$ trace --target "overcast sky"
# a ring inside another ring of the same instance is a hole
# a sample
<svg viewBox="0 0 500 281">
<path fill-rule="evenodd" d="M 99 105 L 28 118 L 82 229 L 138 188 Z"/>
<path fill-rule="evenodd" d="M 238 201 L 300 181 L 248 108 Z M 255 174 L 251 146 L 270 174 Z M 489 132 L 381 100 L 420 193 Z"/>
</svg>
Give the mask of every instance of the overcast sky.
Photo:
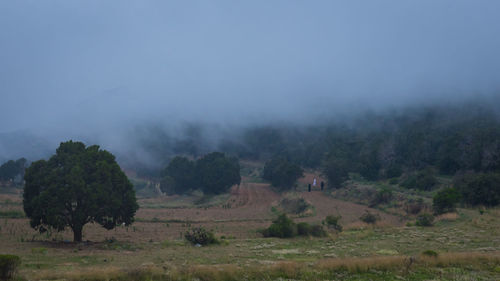
<svg viewBox="0 0 500 281">
<path fill-rule="evenodd" d="M 21 130 L 56 131 L 60 134 L 113 134 L 129 125 L 154 120 L 173 122 L 180 120 L 202 120 L 206 122 L 234 122 L 271 119 L 297 120 L 330 112 L 356 110 L 360 108 L 394 106 L 431 100 L 442 102 L 458 98 L 500 94 L 500 0 L 358 1 L 268 1 L 87 1 L 14 0 L 0 2 L 0 133 Z"/>
</svg>

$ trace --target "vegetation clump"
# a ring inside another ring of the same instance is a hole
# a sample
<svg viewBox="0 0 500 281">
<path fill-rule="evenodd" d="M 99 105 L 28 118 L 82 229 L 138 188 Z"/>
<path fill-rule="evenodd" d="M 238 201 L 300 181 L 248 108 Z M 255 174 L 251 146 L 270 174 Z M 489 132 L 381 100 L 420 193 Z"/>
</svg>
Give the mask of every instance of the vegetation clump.
<svg viewBox="0 0 500 281">
<path fill-rule="evenodd" d="M 342 225 L 340 223 L 341 216 L 328 215 L 323 222 L 325 224 L 326 224 L 329 229 L 333 229 L 338 232 L 341 232 L 343 229 Z"/>
<path fill-rule="evenodd" d="M 12 183 L 16 185 L 22 183 L 22 180 L 24 176 L 27 161 L 24 157 L 16 160 L 10 160 L 4 163 L 0 166 L 0 182 L 7 182 Z"/>
<path fill-rule="evenodd" d="M 127 177 L 116 162 L 115 157 L 106 150 L 102 150 L 96 145 L 86 147 L 83 143 L 69 141 L 61 143 L 55 154 L 48 160 L 41 160 L 34 162 L 26 169 L 23 199 L 25 215 L 30 218 L 30 226 L 42 232 L 52 229 L 61 231 L 69 226 L 73 230 L 75 243 L 82 241 L 82 231 L 85 224 L 96 222 L 109 230 L 119 225 L 130 225 L 138 208 L 134 189 Z"/>
<path fill-rule="evenodd" d="M 500 204 L 500 173 L 485 173 L 473 174 L 469 173 L 455 179 L 454 187 L 461 193 L 461 197 L 465 204 L 472 206 L 482 205 L 492 207 Z"/>
<path fill-rule="evenodd" d="M 303 169 L 299 166 L 293 163 L 289 162 L 286 158 L 280 157 L 275 157 L 265 163 L 263 174 L 263 179 L 270 181 L 273 186 L 278 188 L 281 190 L 289 190 L 293 188 L 299 178 L 303 177 Z"/>
<path fill-rule="evenodd" d="M 427 191 L 432 190 L 438 183 L 434 173 L 433 169 L 428 167 L 428 168 L 419 171 L 415 174 L 409 175 L 400 185 L 409 189 L 415 189 Z"/>
<path fill-rule="evenodd" d="M 431 214 L 427 213 L 423 214 L 422 214 L 417 217 L 415 225 L 420 226 L 428 227 L 429 226 L 433 226 L 434 218 L 435 217 Z"/>
<path fill-rule="evenodd" d="M 384 186 L 376 193 L 370 204 L 371 208 L 380 204 L 385 204 L 389 203 L 392 199 L 393 198 L 393 194 L 391 189 L 385 186 Z"/>
<path fill-rule="evenodd" d="M 380 220 L 380 216 L 378 214 L 374 214 L 367 210 L 360 218 L 360 220 L 368 224 L 374 224 L 378 221 Z"/>
<path fill-rule="evenodd" d="M 423 251 L 422 254 L 423 256 L 434 257 L 434 258 L 438 257 L 438 253 L 436 251 L 432 250 L 425 250 L 427 251 Z"/>
<path fill-rule="evenodd" d="M 0 257 L 0 280 L 8 280 L 13 278 L 16 272 L 19 265 L 21 264 L 21 260 L 19 256 L 13 255 L 1 254 Z"/>
<path fill-rule="evenodd" d="M 203 227 L 195 227 L 185 232 L 184 238 L 188 241 L 194 245 L 198 244 L 203 246 L 213 244 L 218 244 L 219 242 L 215 237 L 214 233 L 213 232 L 208 230 Z"/>
<path fill-rule="evenodd" d="M 167 194 L 184 194 L 199 188 L 206 194 L 219 194 L 227 192 L 230 187 L 241 182 L 240 170 L 240 166 L 237 158 L 231 157 L 227 157 L 224 153 L 218 152 L 212 152 L 195 161 L 192 161 L 185 157 L 178 156 L 171 160 L 168 165 L 162 173 L 162 178 L 160 182 L 160 189 Z"/>
<path fill-rule="evenodd" d="M 326 236 L 326 232 L 321 225 L 311 225 L 307 223 L 303 222 L 297 224 L 293 222 L 293 220 L 287 217 L 286 214 L 282 214 L 274 221 L 270 227 L 263 230 L 261 232 L 264 237 L 292 238 L 298 236 L 307 236 L 322 237 Z"/>
<path fill-rule="evenodd" d="M 459 191 L 454 188 L 446 188 L 436 193 L 436 194 L 433 198 L 433 207 L 435 214 L 443 214 L 443 213 L 455 211 L 455 207 L 458 202 L 459 202 L 461 197 Z"/>
</svg>

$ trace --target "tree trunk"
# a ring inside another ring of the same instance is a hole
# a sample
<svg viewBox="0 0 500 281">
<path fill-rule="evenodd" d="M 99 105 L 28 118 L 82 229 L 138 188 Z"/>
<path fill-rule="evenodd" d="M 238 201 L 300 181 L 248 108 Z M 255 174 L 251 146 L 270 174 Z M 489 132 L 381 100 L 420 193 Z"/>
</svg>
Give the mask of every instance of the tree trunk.
<svg viewBox="0 0 500 281">
<path fill-rule="evenodd" d="M 82 240 L 82 232 L 83 226 L 76 226 L 72 229 L 74 233 L 74 242 L 81 242 Z"/>
</svg>

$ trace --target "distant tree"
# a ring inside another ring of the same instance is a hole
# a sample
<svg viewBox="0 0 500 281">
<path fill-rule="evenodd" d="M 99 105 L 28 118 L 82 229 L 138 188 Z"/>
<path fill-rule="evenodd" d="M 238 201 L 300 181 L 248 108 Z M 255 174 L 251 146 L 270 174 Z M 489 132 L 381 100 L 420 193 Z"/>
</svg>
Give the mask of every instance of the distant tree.
<svg viewBox="0 0 500 281">
<path fill-rule="evenodd" d="M 466 204 L 474 206 L 480 205 L 491 206 L 496 206 L 500 204 L 500 173 L 480 173 L 478 174 L 467 174 L 455 180 L 454 187 L 460 192 L 462 199 Z"/>
<path fill-rule="evenodd" d="M 459 202 L 461 197 L 459 191 L 454 188 L 446 188 L 436 193 L 436 194 L 433 198 L 433 208 L 435 213 L 438 214 L 454 211 L 455 209 L 456 204 Z"/>
<path fill-rule="evenodd" d="M 438 183 L 438 181 L 435 176 L 433 169 L 429 167 L 427 167 L 427 168 L 420 171 L 415 174 L 409 175 L 407 179 L 401 183 L 402 186 L 411 189 L 416 189 L 428 191 L 433 189 Z"/>
<path fill-rule="evenodd" d="M 10 160 L 6 162 L 0 166 L 0 181 L 12 181 L 21 182 L 22 177 L 24 177 L 24 176 L 26 165 L 27 160 L 24 158 L 20 158 L 20 159 L 13 161 L 15 160 Z"/>
<path fill-rule="evenodd" d="M 114 156 L 106 150 L 100 150 L 98 145 L 85 147 L 84 143 L 69 141 L 61 143 L 55 154 L 48 161 L 40 160 L 32 163 L 26 170 L 23 199 L 24 211 L 29 218 L 32 227 L 42 232 L 50 228 L 60 231 L 64 230 L 68 226 L 73 230 L 75 243 L 82 240 L 82 232 L 84 225 L 90 222 L 96 222 L 108 229 L 112 229 L 116 226 L 123 224 L 128 225 L 132 223 L 134 215 L 138 207 L 133 186 L 116 162 Z"/>
<path fill-rule="evenodd" d="M 196 165 L 196 176 L 204 193 L 209 194 L 220 194 L 229 191 L 230 187 L 241 182 L 239 159 L 232 157 L 227 157 L 224 153 L 218 152 L 212 152 L 197 160 Z"/>
<path fill-rule="evenodd" d="M 267 161 L 264 167 L 263 176 L 264 179 L 270 181 L 273 186 L 277 187 L 281 190 L 288 190 L 294 187 L 295 183 L 299 178 L 303 177 L 303 169 L 299 166 L 290 162 L 284 157 L 275 157 L 268 161 Z"/>
<path fill-rule="evenodd" d="M 342 188 L 342 183 L 349 179 L 349 165 L 345 159 L 333 157 L 332 156 L 324 162 L 322 174 L 327 178 L 327 183 L 329 187 L 334 188 Z"/>
<path fill-rule="evenodd" d="M 178 157 L 173 158 L 165 169 L 162 174 L 162 179 L 160 183 L 160 189 L 170 195 L 173 194 L 183 194 L 195 188 L 197 184 L 196 179 L 196 167 L 195 162 L 191 161 L 184 157 L 176 156 Z"/>
</svg>

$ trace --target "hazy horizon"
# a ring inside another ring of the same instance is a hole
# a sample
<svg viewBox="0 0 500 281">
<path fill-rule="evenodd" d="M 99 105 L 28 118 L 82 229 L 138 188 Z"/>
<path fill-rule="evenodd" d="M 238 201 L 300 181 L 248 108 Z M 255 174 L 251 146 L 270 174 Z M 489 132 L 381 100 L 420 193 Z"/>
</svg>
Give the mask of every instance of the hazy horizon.
<svg viewBox="0 0 500 281">
<path fill-rule="evenodd" d="M 155 1 L 128 2 L 114 1 L 5 1 L 0 4 L 0 134 L 31 134 L 44 137 L 50 144 L 74 138 L 96 141 L 108 149 L 121 146 L 136 127 L 152 124 L 178 130 L 185 124 L 200 122 L 225 127 L 273 122 L 313 122 L 323 117 L 344 116 L 367 110 L 387 110 L 419 105 L 446 104 L 477 99 L 496 100 L 500 93 L 500 17 L 500 1 L 432 1 L 404 1 L 316 1 L 312 2 L 292 1 L 213 2 Z M 5 157 L 8 147 L 0 147 L 0 158 Z"/>
</svg>

